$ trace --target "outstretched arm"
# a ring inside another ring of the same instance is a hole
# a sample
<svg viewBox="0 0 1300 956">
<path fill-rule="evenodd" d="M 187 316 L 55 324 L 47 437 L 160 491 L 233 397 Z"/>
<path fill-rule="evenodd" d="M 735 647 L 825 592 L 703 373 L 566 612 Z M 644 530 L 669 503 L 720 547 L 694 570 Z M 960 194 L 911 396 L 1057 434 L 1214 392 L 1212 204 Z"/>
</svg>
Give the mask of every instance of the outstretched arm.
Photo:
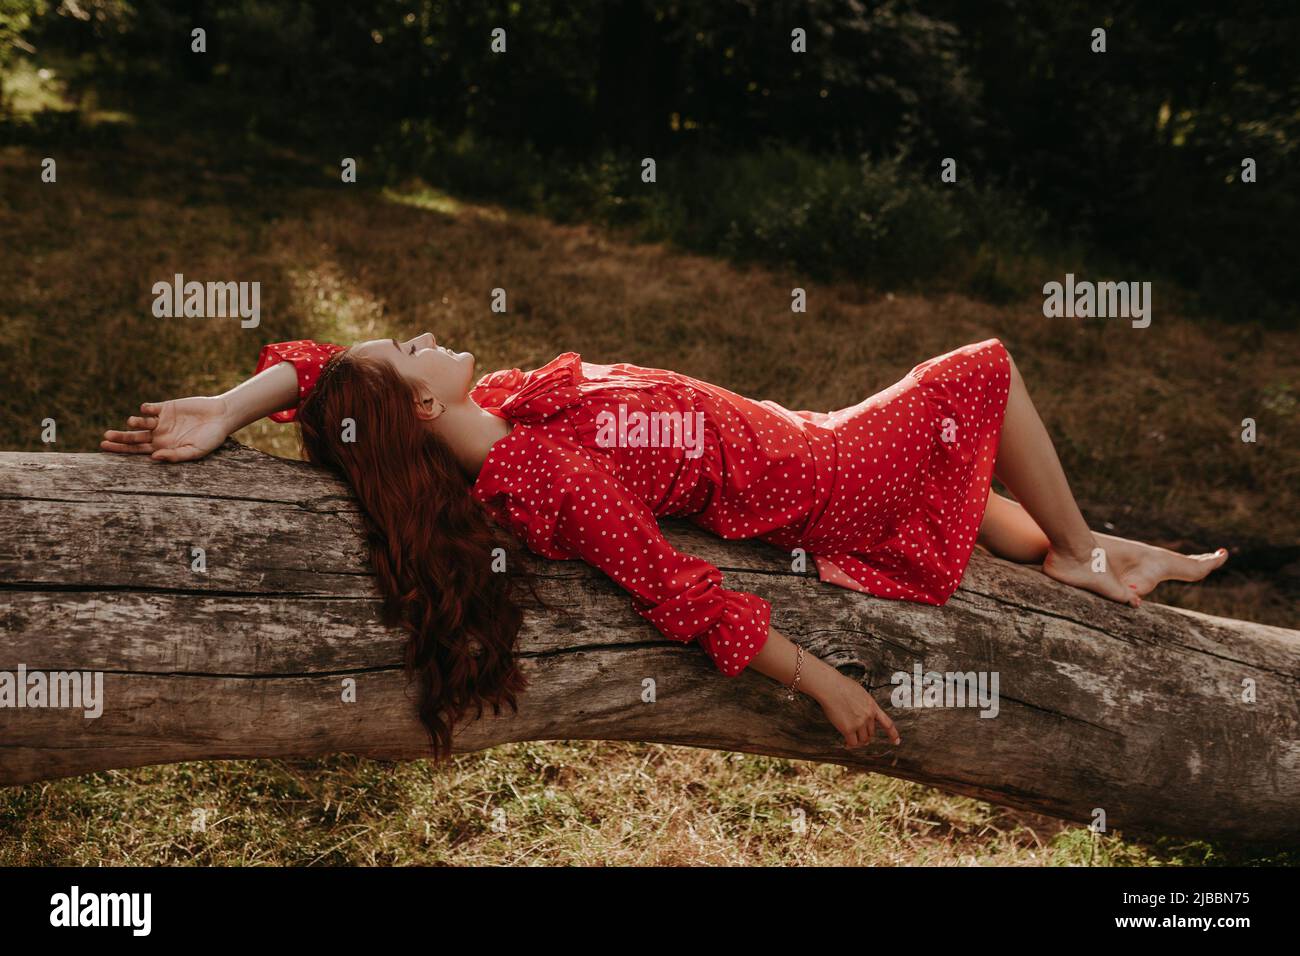
<svg viewBox="0 0 1300 956">
<path fill-rule="evenodd" d="M 128 417 L 126 431 L 106 430 L 100 449 L 118 453 L 149 454 L 156 460 L 179 462 L 198 459 L 220 446 L 231 433 L 265 416 L 280 423 L 295 419 L 297 406 L 313 388 L 327 359 L 344 347 L 310 340 L 298 340 L 269 344 L 262 349 L 254 376 L 219 396 L 196 396 L 164 402 L 145 402 L 140 407 L 141 415 Z"/>
<path fill-rule="evenodd" d="M 181 462 L 201 458 L 220 446 L 231 433 L 259 419 L 295 404 L 298 397 L 298 377 L 292 364 L 280 363 L 265 369 L 219 396 L 195 396 L 162 402 L 145 402 L 140 407 L 141 414 L 127 418 L 127 431 L 107 430 L 100 447 L 104 450 L 117 453 L 148 454 L 155 460 Z"/>
</svg>

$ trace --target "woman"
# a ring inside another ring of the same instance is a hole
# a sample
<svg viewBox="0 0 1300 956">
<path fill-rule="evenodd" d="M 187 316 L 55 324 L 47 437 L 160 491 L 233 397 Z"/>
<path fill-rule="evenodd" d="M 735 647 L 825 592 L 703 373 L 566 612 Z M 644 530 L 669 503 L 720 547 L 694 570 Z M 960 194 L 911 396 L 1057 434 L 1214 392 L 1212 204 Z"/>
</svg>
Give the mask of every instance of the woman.
<svg viewBox="0 0 1300 956">
<path fill-rule="evenodd" d="M 748 666 L 816 699 L 851 749 L 871 742 L 877 722 L 896 745 L 898 731 L 864 688 L 769 627 L 769 602 L 753 594 L 725 589 L 716 566 L 677 551 L 659 534 L 656 516 L 679 515 L 727 539 L 754 537 L 813 556 L 821 580 L 884 597 L 940 605 L 955 591 L 977 540 L 1001 558 L 1037 564 L 1052 578 L 1135 607 L 1161 580 L 1199 581 L 1226 560 L 1226 551 L 1190 556 L 1090 531 L 1073 498 L 1051 442 L 1005 347 L 997 338 L 966 346 L 917 365 L 896 384 L 852 407 L 829 413 L 793 411 L 672 372 L 623 364 L 595 365 L 568 351 L 535 371 L 504 370 L 474 381 L 474 356 L 447 350 L 428 332 L 403 342 L 383 338 L 344 348 L 303 340 L 264 347 L 255 376 L 222 395 L 143 404 L 124 431 L 107 431 L 101 448 L 175 463 L 200 458 L 220 445 L 229 434 L 263 416 L 300 423 L 306 457 L 343 473 L 360 500 L 388 618 L 408 631 L 406 665 L 421 683 L 420 715 L 438 756 L 449 754 L 453 728 L 471 707 L 514 705 L 524 683 L 512 655 L 521 617 L 510 593 L 488 517 L 545 557 L 586 560 L 631 593 L 634 608 L 670 639 L 700 644 L 724 674 L 735 676 Z M 990 493 L 995 474 L 1019 501 Z"/>
</svg>

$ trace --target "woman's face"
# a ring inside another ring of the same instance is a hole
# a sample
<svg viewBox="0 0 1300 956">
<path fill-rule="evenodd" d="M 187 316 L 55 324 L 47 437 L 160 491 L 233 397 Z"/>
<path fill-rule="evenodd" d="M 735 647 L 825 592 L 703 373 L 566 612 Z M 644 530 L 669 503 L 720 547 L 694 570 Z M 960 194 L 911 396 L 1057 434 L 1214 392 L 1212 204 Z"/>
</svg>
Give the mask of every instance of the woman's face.
<svg viewBox="0 0 1300 956">
<path fill-rule="evenodd" d="M 363 342 L 350 347 L 352 354 L 386 362 L 413 386 L 422 397 L 431 396 L 448 406 L 465 402 L 473 380 L 475 366 L 474 357 L 468 352 L 455 352 L 438 345 L 433 335 L 426 332 L 404 341 L 393 339 L 380 339 Z"/>
</svg>

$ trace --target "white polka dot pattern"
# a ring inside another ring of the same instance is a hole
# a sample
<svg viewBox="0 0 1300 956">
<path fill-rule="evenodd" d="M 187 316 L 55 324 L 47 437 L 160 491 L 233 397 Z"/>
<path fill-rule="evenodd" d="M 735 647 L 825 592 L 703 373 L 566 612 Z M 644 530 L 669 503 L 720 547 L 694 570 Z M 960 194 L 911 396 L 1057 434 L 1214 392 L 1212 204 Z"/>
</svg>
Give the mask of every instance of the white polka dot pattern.
<svg viewBox="0 0 1300 956">
<path fill-rule="evenodd" d="M 281 362 L 288 361 L 294 365 L 299 385 L 299 406 L 314 387 L 323 365 L 335 352 L 342 351 L 344 347 L 326 343 L 318 343 L 312 340 L 294 340 L 265 346 L 261 351 L 254 375 Z M 272 420 L 283 423 L 296 420 L 297 410 L 296 406 L 268 415 Z"/>
</svg>

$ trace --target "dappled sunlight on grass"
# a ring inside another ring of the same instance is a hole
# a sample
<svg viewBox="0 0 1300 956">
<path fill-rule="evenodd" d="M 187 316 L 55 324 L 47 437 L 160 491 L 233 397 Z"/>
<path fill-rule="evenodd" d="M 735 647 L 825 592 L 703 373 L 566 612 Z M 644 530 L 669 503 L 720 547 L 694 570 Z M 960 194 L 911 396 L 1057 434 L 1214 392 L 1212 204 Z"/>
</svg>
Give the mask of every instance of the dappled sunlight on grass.
<svg viewBox="0 0 1300 956">
<path fill-rule="evenodd" d="M 480 218 L 496 221 L 505 221 L 510 217 L 505 210 L 498 207 L 466 203 L 456 199 L 444 192 L 429 186 L 418 180 L 414 180 L 399 187 L 385 187 L 380 192 L 381 197 L 387 201 L 449 216 L 458 217 L 468 212 Z"/>
<path fill-rule="evenodd" d="M 402 189 L 386 187 L 381 191 L 382 198 L 388 201 L 410 206 L 419 209 L 441 213 L 450 216 L 459 216 L 465 208 L 463 204 L 444 193 L 426 186 Z"/>
<path fill-rule="evenodd" d="M 293 310 L 308 322 L 319 339 L 345 345 L 359 341 L 388 335 L 391 324 L 385 320 L 383 304 L 373 296 L 357 288 L 333 262 L 323 262 L 309 268 L 285 270 L 290 286 L 290 299 Z"/>
<path fill-rule="evenodd" d="M 382 303 L 349 282 L 336 265 L 329 262 L 322 262 L 310 267 L 285 269 L 285 276 L 289 289 L 291 311 L 303 317 L 313 331 L 310 337 L 343 345 L 390 335 L 390 324 L 384 319 Z M 234 434 L 236 440 L 265 452 L 282 457 L 298 459 L 302 457 L 298 430 L 263 418 Z"/>
</svg>

